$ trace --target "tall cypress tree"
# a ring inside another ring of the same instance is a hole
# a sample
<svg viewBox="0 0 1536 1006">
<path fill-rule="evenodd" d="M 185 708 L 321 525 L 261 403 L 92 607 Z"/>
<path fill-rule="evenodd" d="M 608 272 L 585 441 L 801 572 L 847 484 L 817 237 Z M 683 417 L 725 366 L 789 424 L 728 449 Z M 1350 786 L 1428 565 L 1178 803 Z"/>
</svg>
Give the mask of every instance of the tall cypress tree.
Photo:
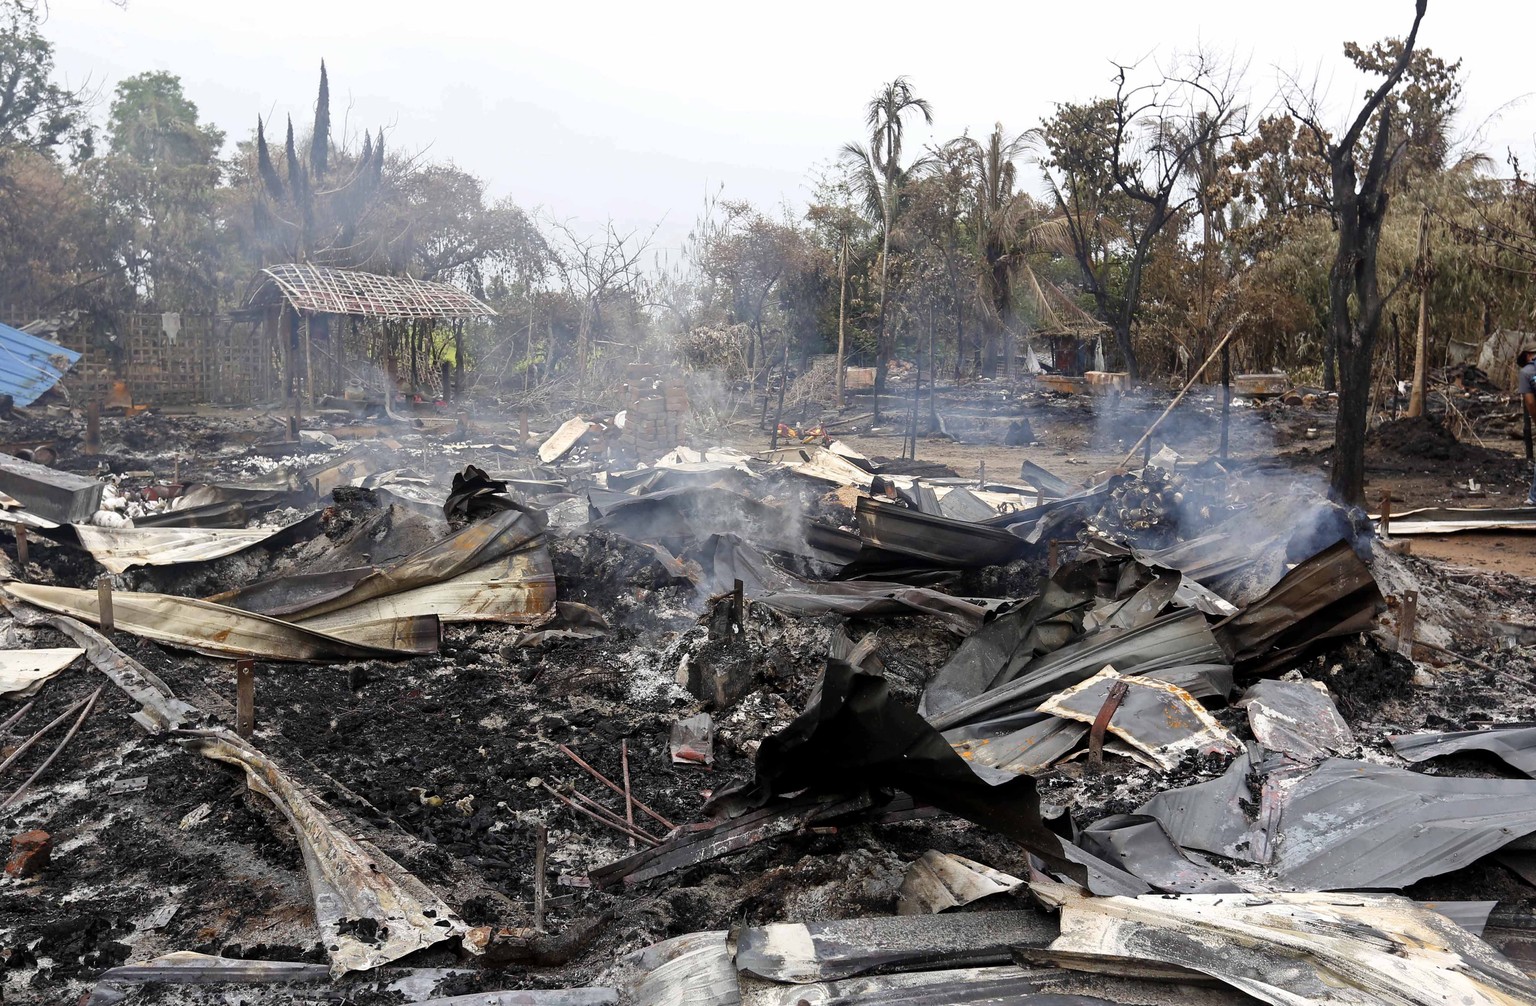
<svg viewBox="0 0 1536 1006">
<path fill-rule="evenodd" d="M 322 181 L 327 171 L 330 121 L 328 79 L 325 64 L 322 59 L 318 96 L 316 104 L 311 153 L 312 174 L 315 181 Z"/>
</svg>

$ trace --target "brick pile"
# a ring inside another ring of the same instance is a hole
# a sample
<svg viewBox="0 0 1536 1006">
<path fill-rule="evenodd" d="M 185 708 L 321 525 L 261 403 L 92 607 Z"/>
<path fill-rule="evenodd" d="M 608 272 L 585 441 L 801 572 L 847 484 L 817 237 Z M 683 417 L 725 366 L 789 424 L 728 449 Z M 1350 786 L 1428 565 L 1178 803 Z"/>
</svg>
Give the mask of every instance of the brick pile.
<svg viewBox="0 0 1536 1006">
<path fill-rule="evenodd" d="M 628 369 L 626 391 L 628 402 L 624 438 L 640 456 L 664 453 L 684 443 L 690 407 L 685 384 L 680 376 L 663 374 L 659 367 L 633 363 Z"/>
</svg>

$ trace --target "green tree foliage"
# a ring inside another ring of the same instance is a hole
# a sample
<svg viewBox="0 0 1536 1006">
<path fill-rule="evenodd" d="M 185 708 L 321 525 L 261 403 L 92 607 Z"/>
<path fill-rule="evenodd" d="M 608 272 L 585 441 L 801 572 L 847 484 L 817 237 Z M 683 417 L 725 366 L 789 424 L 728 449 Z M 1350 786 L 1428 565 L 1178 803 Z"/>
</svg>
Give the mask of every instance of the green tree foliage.
<svg viewBox="0 0 1536 1006">
<path fill-rule="evenodd" d="M 141 292 L 146 305 L 163 309 L 213 310 L 221 249 L 218 241 L 215 208 L 222 167 L 218 158 L 225 138 L 221 130 L 200 122 L 196 105 L 185 96 L 179 78 L 163 71 L 128 77 L 117 86 L 107 119 L 108 154 L 90 167 L 103 199 L 122 220 L 124 240 L 118 254 L 126 275 Z"/>
<path fill-rule="evenodd" d="M 82 96 L 53 82 L 54 52 L 51 42 L 40 33 L 36 8 L 23 0 L 0 0 L 0 150 L 21 148 L 42 153 L 52 153 L 82 125 Z M 90 140 L 87 135 L 79 137 L 86 156 L 89 152 Z"/>
</svg>

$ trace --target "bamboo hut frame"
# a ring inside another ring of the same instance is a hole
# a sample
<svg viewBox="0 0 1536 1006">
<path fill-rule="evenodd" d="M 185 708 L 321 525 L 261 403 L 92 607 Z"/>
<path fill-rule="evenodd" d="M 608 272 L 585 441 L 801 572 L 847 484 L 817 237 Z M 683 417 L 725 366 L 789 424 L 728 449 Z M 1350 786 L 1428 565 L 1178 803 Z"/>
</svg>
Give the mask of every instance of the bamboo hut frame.
<svg viewBox="0 0 1536 1006">
<path fill-rule="evenodd" d="M 399 371 L 401 343 L 408 348 L 412 386 L 421 382 L 420 355 L 435 321 L 453 321 L 457 378 L 463 375 L 463 324 L 467 319 L 495 316 L 497 312 L 484 302 L 452 285 L 405 276 L 397 277 L 306 263 L 285 263 L 264 268 L 254 282 L 246 307 L 261 313 L 264 333 L 282 361 L 284 386 L 292 396 L 302 367 L 303 397 L 311 408 L 316 400 L 314 328 L 323 328 L 329 352 L 321 349 L 321 361 L 333 393 L 340 395 L 347 366 L 346 343 L 349 332 L 356 338 L 360 318 L 380 322 L 381 336 L 371 352 L 360 342 L 362 355 L 383 364 L 391 386 Z"/>
</svg>

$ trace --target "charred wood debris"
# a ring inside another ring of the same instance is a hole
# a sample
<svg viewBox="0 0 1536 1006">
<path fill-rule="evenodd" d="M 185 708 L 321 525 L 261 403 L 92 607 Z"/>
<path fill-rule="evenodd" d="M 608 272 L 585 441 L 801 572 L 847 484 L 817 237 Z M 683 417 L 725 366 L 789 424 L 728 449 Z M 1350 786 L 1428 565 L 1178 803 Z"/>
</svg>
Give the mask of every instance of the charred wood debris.
<svg viewBox="0 0 1536 1006">
<path fill-rule="evenodd" d="M 1038 464 L 968 480 L 935 463 L 868 458 L 821 431 L 790 430 L 771 452 L 686 445 L 682 384 L 664 384 L 620 414 L 392 421 L 320 414 L 295 423 L 137 413 L 91 419 L 92 443 L 0 460 L 0 803 L 9 859 L 0 886 L 0 985 L 5 1003 L 1195 1003 L 1511 1003 L 1536 1001 L 1536 712 L 1529 585 L 1510 577 L 1449 572 L 1393 546 L 1389 523 L 1327 502 L 1302 471 L 1140 452 L 1126 467 L 1067 478 Z"/>
</svg>

